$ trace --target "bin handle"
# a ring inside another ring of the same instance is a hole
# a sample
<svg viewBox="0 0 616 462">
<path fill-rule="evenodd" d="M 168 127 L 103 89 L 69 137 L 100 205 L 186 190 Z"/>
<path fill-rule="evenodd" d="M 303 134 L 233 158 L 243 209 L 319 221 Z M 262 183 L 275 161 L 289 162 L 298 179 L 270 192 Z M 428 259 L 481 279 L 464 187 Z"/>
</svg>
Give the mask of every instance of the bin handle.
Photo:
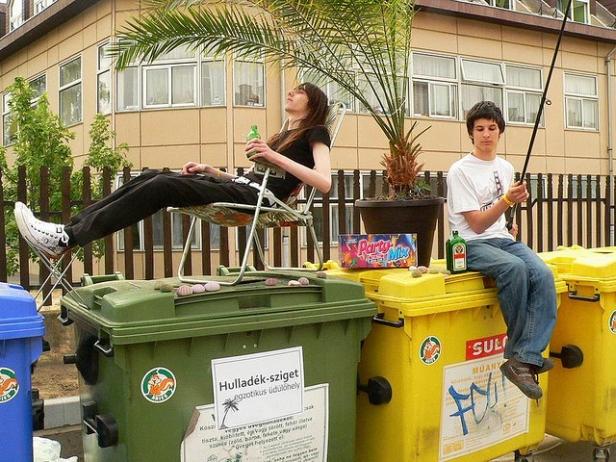
<svg viewBox="0 0 616 462">
<path fill-rule="evenodd" d="M 113 357 L 114 355 L 114 350 L 112 345 L 108 345 L 108 346 L 103 345 L 101 340 L 100 339 L 95 342 L 93 346 L 106 357 Z"/>
<path fill-rule="evenodd" d="M 596 294 L 592 297 L 589 297 L 577 295 L 577 291 L 570 291 L 568 295 L 570 299 L 575 300 L 592 302 L 596 302 L 600 300 L 600 294 Z"/>
<path fill-rule="evenodd" d="M 400 328 L 404 326 L 404 319 L 400 319 L 397 321 L 384 320 L 384 313 L 379 313 L 373 317 L 372 322 L 376 324 L 379 324 L 395 328 Z"/>
<path fill-rule="evenodd" d="M 119 433 L 119 428 L 116 420 L 111 414 L 97 414 L 98 407 L 95 401 L 87 401 L 82 404 L 83 427 L 86 435 L 97 434 L 98 447 L 105 448 L 118 445 Z"/>
</svg>

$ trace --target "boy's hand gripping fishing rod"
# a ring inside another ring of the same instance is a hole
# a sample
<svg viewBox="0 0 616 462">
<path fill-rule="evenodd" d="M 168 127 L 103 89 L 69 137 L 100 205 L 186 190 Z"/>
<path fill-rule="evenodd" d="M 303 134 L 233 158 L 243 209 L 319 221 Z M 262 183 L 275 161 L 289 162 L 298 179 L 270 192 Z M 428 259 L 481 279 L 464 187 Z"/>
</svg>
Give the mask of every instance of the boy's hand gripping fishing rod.
<svg viewBox="0 0 616 462">
<path fill-rule="evenodd" d="M 573 0 L 569 0 L 567 4 L 562 22 L 560 31 L 554 51 L 551 64 L 542 96 L 540 102 L 528 148 L 524 164 L 520 176 L 520 181 L 523 182 L 529 162 L 534 142 L 538 129 L 542 115 L 544 106 L 546 102 L 547 93 L 558 53 L 569 13 Z M 516 203 L 511 209 L 509 220 L 506 228 L 511 229 L 513 225 L 513 221 L 518 204 Z"/>
</svg>

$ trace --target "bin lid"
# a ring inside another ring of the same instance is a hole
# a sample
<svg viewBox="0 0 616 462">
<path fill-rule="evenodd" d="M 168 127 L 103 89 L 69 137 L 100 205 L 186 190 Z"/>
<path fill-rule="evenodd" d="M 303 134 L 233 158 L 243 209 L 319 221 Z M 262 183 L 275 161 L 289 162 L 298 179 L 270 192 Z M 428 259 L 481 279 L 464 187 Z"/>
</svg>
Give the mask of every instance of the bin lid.
<svg viewBox="0 0 616 462">
<path fill-rule="evenodd" d="M 4 283 L 0 283 L 0 340 L 4 340 L 35 337 L 44 335 L 45 328 L 42 315 L 37 312 L 36 302 L 29 292 L 25 290 L 19 285 Z"/>
<path fill-rule="evenodd" d="M 132 280 L 121 280 L 102 282 L 74 289 L 60 300 L 69 318 L 77 322 L 83 322 L 107 333 L 114 344 L 125 344 L 265 329 L 359 318 L 372 318 L 377 312 L 375 304 L 366 297 L 362 286 L 356 282 L 327 277 L 323 278 L 313 272 L 250 272 L 238 286 L 222 286 L 219 290 L 178 297 L 177 288 L 182 284 L 175 277 L 156 281 Z M 162 284 L 171 285 L 164 288 L 160 290 Z M 224 279 L 224 275 L 212 279 Z"/>
<path fill-rule="evenodd" d="M 496 288 L 489 279 L 476 272 L 468 272 L 451 275 L 446 275 L 442 272 L 434 273 L 426 273 L 419 277 L 414 277 L 409 269 L 396 269 L 349 270 L 345 269 L 335 270 L 331 274 L 341 277 L 358 281 L 364 284 L 367 296 L 378 304 L 380 309 L 391 308 L 398 310 L 400 315 L 410 317 L 452 311 L 479 306 L 498 303 Z"/>
<path fill-rule="evenodd" d="M 448 274 L 444 272 L 446 266 L 445 261 L 434 260 L 429 272 L 415 278 L 409 269 L 388 269 L 356 270 L 342 269 L 332 271 L 332 275 L 358 281 L 363 283 L 368 297 L 376 302 L 380 311 L 390 308 L 398 311 L 400 316 L 414 317 L 473 308 L 480 306 L 498 304 L 496 285 L 492 279 L 484 276 L 480 273 L 471 271 L 455 274 Z M 565 282 L 557 281 L 555 286 L 558 294 L 566 291 Z"/>
<path fill-rule="evenodd" d="M 569 283 L 573 280 L 580 282 L 588 282 L 600 287 L 600 291 L 606 291 L 610 292 L 616 290 L 616 247 L 607 247 L 586 249 L 578 246 L 571 247 L 562 247 L 555 251 L 540 253 L 539 256 L 547 263 L 551 264 L 557 268 L 559 277 L 563 279 Z"/>
</svg>

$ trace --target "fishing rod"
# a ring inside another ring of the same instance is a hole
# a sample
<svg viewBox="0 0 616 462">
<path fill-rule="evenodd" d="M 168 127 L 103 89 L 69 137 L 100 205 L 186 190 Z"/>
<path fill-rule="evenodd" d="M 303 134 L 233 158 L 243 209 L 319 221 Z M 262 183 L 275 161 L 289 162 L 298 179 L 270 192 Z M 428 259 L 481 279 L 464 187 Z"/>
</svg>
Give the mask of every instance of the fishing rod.
<svg viewBox="0 0 616 462">
<path fill-rule="evenodd" d="M 565 28 L 567 20 L 573 0 L 569 0 L 566 7 L 559 34 L 554 51 L 545 86 L 539 106 L 529 144 L 524 164 L 520 176 L 520 181 L 523 182 L 529 162 L 532 150 L 539 126 L 545 104 L 546 104 L 547 94 L 553 71 Z M 511 209 L 509 221 L 506 226 L 511 229 L 518 204 L 517 202 Z"/>
</svg>

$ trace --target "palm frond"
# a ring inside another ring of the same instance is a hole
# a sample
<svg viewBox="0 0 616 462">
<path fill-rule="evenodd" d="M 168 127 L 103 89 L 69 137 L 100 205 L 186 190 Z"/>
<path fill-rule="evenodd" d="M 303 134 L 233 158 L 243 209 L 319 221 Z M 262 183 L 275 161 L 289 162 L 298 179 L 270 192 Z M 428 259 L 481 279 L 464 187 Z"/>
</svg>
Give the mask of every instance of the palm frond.
<svg viewBox="0 0 616 462">
<path fill-rule="evenodd" d="M 413 3 L 408 0 L 390 0 L 386 2 L 375 0 L 259 0 L 247 1 L 161 0 L 142 0 L 147 12 L 141 16 L 130 19 L 125 27 L 119 31 L 119 41 L 110 47 L 109 54 L 117 59 L 117 67 L 121 69 L 140 59 L 150 63 L 163 54 L 182 46 L 195 50 L 205 49 L 215 54 L 232 53 L 239 57 L 259 55 L 286 68 L 308 69 L 314 75 L 337 84 L 355 98 L 375 119 L 388 138 L 403 139 L 404 119 Z M 377 109 L 372 107 L 365 94 L 368 89 L 376 96 Z M 363 77 L 359 83 L 355 77 L 356 71 Z"/>
<path fill-rule="evenodd" d="M 207 52 L 216 55 L 232 54 L 239 58 L 263 57 L 269 63 L 300 70 L 317 81 L 335 83 L 355 99 L 373 118 L 390 142 L 392 155 L 407 151 L 411 134 L 405 130 L 407 94 L 409 83 L 409 64 L 414 6 L 413 0 L 141 0 L 146 10 L 141 16 L 131 18 L 118 33 L 118 40 L 110 48 L 109 54 L 117 59 L 116 65 L 120 70 L 138 61 L 152 62 L 162 55 L 180 47 Z M 370 94 L 377 104 L 373 107 L 370 102 Z"/>
</svg>

